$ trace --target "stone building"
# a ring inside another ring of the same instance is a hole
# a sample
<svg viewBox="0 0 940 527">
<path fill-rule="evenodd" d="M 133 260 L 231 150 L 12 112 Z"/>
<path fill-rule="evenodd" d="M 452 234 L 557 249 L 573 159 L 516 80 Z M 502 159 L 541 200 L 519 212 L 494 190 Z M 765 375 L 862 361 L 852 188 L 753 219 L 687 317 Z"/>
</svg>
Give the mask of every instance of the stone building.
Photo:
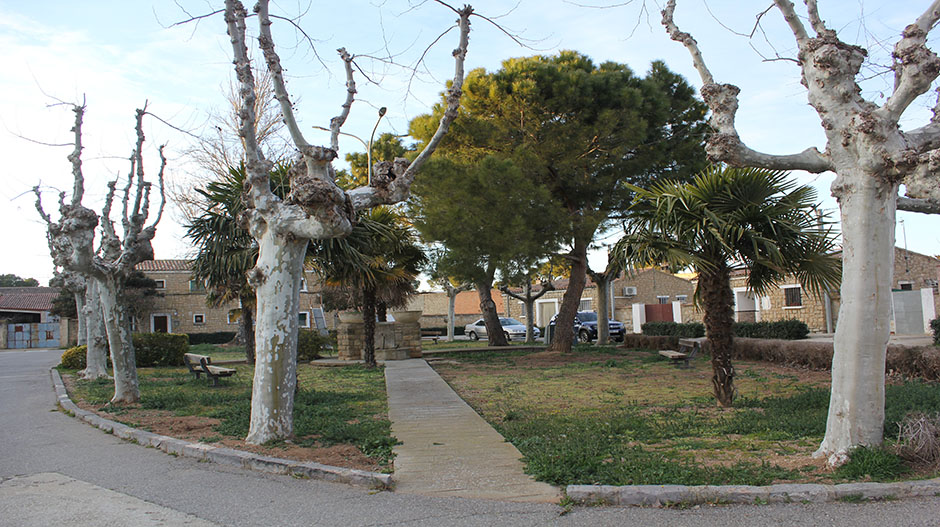
<svg viewBox="0 0 940 527">
<path fill-rule="evenodd" d="M 142 309 L 136 330 L 144 332 L 197 333 L 228 332 L 237 332 L 242 309 L 236 300 L 219 307 L 209 307 L 206 303 L 206 291 L 202 284 L 192 279 L 189 260 L 151 260 L 139 263 L 135 269 L 157 282 L 156 293 Z M 330 321 L 324 317 L 317 275 L 306 269 L 301 290 L 299 321 L 302 328 L 317 327 L 317 319 L 328 325 Z"/>
<path fill-rule="evenodd" d="M 422 292 L 410 299 L 406 309 L 410 311 L 421 311 L 420 324 L 422 328 L 446 328 L 447 322 L 449 300 L 445 292 L 433 291 L 429 292 Z M 461 327 L 479 319 L 482 315 L 479 305 L 479 297 L 476 290 L 460 291 L 455 300 L 455 327 Z M 502 293 L 495 289 L 491 291 L 491 295 L 496 305 L 497 312 L 501 313 L 505 312 L 505 300 Z"/>
<path fill-rule="evenodd" d="M 734 272 L 730 281 L 735 301 L 735 316 L 737 321 L 771 321 L 795 319 L 805 322 L 812 332 L 831 333 L 837 325 L 839 305 L 839 290 L 823 292 L 817 296 L 805 290 L 793 276 L 789 276 L 763 296 L 759 297 L 746 289 L 746 270 L 742 269 Z M 940 277 L 940 259 L 896 247 L 895 254 L 892 302 L 895 312 L 892 322 L 892 331 L 901 334 L 919 334 L 929 332 L 929 323 L 940 311 L 940 295 L 937 290 Z"/>
</svg>

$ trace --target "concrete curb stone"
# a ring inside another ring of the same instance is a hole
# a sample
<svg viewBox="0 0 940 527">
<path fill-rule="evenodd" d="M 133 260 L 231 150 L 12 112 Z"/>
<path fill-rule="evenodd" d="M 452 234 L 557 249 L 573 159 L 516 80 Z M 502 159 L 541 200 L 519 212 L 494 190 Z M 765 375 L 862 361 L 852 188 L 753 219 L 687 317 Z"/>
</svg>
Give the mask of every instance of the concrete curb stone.
<svg viewBox="0 0 940 527">
<path fill-rule="evenodd" d="M 54 367 L 50 371 L 59 406 L 69 414 L 101 430 L 128 441 L 134 441 L 143 446 L 154 447 L 168 454 L 237 467 L 260 472 L 295 476 L 384 490 L 391 490 L 394 486 L 391 475 L 306 462 L 271 457 L 233 449 L 186 441 L 138 429 L 109 420 L 89 411 L 78 408 L 70 399 L 58 371 Z"/>
<path fill-rule="evenodd" d="M 940 477 L 935 479 L 886 483 L 863 482 L 832 485 L 814 484 L 779 484 L 762 487 L 756 486 L 693 486 L 671 485 L 631 485 L 623 486 L 601 485 L 569 485 L 566 490 L 567 497 L 578 504 L 593 504 L 659 506 L 674 504 L 693 505 L 707 503 L 763 504 L 768 503 L 817 503 L 844 500 L 850 498 L 869 500 L 932 496 L 940 496 Z"/>
</svg>

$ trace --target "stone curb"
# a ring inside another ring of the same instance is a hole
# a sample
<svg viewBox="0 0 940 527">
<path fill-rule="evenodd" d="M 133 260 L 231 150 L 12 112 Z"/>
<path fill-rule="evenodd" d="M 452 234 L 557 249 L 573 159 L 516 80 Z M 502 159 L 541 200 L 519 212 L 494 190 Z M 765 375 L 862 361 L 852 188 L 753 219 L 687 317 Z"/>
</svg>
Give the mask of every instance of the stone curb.
<svg viewBox="0 0 940 527">
<path fill-rule="evenodd" d="M 184 457 L 261 472 L 314 479 L 365 487 L 373 489 L 392 490 L 394 485 L 391 475 L 325 465 L 314 463 L 270 457 L 223 447 L 217 447 L 201 443 L 194 443 L 133 428 L 104 418 L 92 412 L 78 408 L 70 399 L 58 371 L 52 367 L 50 371 L 59 406 L 68 414 L 104 431 L 122 439 L 158 449 L 168 454 Z"/>
<path fill-rule="evenodd" d="M 815 484 L 779 484 L 767 486 L 695 486 L 673 485 L 633 485 L 621 486 L 599 485 L 568 485 L 566 491 L 568 498 L 579 504 L 633 505 L 646 506 L 663 506 L 676 504 L 691 505 L 709 503 L 757 504 L 776 503 L 815 503 L 836 501 L 894 499 L 914 497 L 940 496 L 940 477 L 936 479 L 887 483 L 862 482 L 831 485 Z"/>
</svg>

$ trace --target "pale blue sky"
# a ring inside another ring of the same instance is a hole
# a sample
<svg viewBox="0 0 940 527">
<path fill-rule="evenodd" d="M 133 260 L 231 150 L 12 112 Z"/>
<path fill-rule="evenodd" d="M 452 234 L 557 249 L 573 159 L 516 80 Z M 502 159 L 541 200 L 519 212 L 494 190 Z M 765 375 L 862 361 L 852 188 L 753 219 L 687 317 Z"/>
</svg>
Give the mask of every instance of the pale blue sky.
<svg viewBox="0 0 940 527">
<path fill-rule="evenodd" d="M 55 190 L 71 188 L 68 148 L 55 148 L 29 143 L 16 135 L 53 143 L 69 142 L 72 117 L 66 107 L 46 108 L 51 101 L 43 92 L 69 102 L 87 97 L 84 158 L 88 203 L 98 210 L 108 180 L 127 171 L 126 158 L 132 147 L 134 110 L 149 99 L 151 111 L 179 127 L 201 133 L 209 111 L 224 107 L 223 89 L 230 77 L 230 51 L 221 15 L 182 27 L 163 27 L 187 17 L 174 2 L 56 1 L 27 2 L 0 0 L 0 48 L 4 51 L 6 71 L 0 81 L 0 156 L 5 162 L 0 197 L 0 220 L 5 227 L 7 251 L 1 259 L 0 272 L 48 280 L 52 271 L 44 236 L 29 189 L 39 181 L 44 185 L 47 210 L 55 209 Z M 745 8 L 738 1 L 680 0 L 676 15 L 681 28 L 695 35 L 717 80 L 742 87 L 738 127 L 748 146 L 772 153 L 790 153 L 825 144 L 817 116 L 807 104 L 795 64 L 788 61 L 764 62 L 750 44 L 766 55 L 793 56 L 793 40 L 776 10 L 763 19 L 768 41 L 738 36 L 721 26 L 748 33 L 762 4 Z M 274 29 L 301 121 L 311 143 L 325 142 L 325 135 L 312 130 L 336 114 L 344 94 L 340 65 L 334 50 L 342 45 L 355 54 L 395 53 L 401 62 L 410 63 L 454 20 L 454 14 L 436 4 L 389 0 L 335 2 L 324 7 L 294 0 L 272 4 L 275 11 L 292 16 L 307 10 L 300 22 L 329 68 L 325 69 L 291 28 L 276 21 Z M 652 60 L 661 59 L 695 85 L 701 85 L 685 49 L 667 39 L 659 23 L 659 4 L 646 2 L 648 17 L 637 2 L 617 9 L 589 9 L 559 0 L 523 0 L 499 22 L 512 32 L 533 40 L 530 49 L 522 48 L 482 19 L 474 19 L 466 68 L 497 69 L 503 59 L 573 48 L 599 61 L 625 62 L 643 74 Z M 359 76 L 360 95 L 344 131 L 366 137 L 371 130 L 378 105 L 390 110 L 379 131 L 404 132 L 409 119 L 428 110 L 453 69 L 454 33 L 441 39 L 426 60 L 427 72 L 412 82 L 410 98 L 404 98 L 410 77 L 405 71 L 362 60 L 361 64 L 381 86 L 373 86 Z M 821 14 L 846 40 L 870 47 L 875 62 L 885 63 L 890 50 L 880 49 L 878 42 L 889 42 L 926 7 L 926 1 L 823 1 Z M 190 182 L 194 171 L 180 152 L 189 144 L 188 136 L 152 120 L 146 124 L 152 176 L 157 171 L 153 154 L 158 143 L 168 142 L 170 178 Z M 940 254 L 940 218 L 902 213 L 909 249 L 928 254 Z M 173 210 L 158 227 L 155 249 L 158 258 L 186 257 L 188 249 Z M 824 207 L 835 212 L 836 204 L 828 194 L 832 175 L 794 174 L 817 187 Z M 489 16 L 505 14 L 516 2 L 483 1 L 473 3 L 478 13 Z M 907 128 L 926 121 L 931 101 L 921 101 L 908 113 Z M 193 15 L 221 8 L 221 2 L 187 1 L 180 3 Z M 890 79 L 878 76 L 865 84 L 866 92 L 880 102 L 879 91 L 889 88 Z M 363 149 L 354 139 L 340 144 L 342 153 Z M 600 252 L 591 262 L 600 268 L 605 260 Z M 898 246 L 905 244 L 899 227 Z"/>
</svg>

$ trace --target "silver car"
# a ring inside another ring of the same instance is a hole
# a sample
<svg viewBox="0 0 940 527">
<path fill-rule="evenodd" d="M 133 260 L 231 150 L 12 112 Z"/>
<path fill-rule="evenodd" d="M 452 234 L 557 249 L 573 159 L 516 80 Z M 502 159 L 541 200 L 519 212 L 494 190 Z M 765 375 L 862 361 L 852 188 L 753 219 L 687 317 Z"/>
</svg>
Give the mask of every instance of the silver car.
<svg viewBox="0 0 940 527">
<path fill-rule="evenodd" d="M 526 325 L 512 318 L 506 317 L 500 317 L 499 320 L 507 340 L 524 340 L 526 333 Z M 465 334 L 473 341 L 488 337 L 484 319 L 481 318 L 476 321 L 465 326 Z M 533 327 L 533 337 L 537 339 L 540 335 L 540 331 L 538 327 Z"/>
</svg>

